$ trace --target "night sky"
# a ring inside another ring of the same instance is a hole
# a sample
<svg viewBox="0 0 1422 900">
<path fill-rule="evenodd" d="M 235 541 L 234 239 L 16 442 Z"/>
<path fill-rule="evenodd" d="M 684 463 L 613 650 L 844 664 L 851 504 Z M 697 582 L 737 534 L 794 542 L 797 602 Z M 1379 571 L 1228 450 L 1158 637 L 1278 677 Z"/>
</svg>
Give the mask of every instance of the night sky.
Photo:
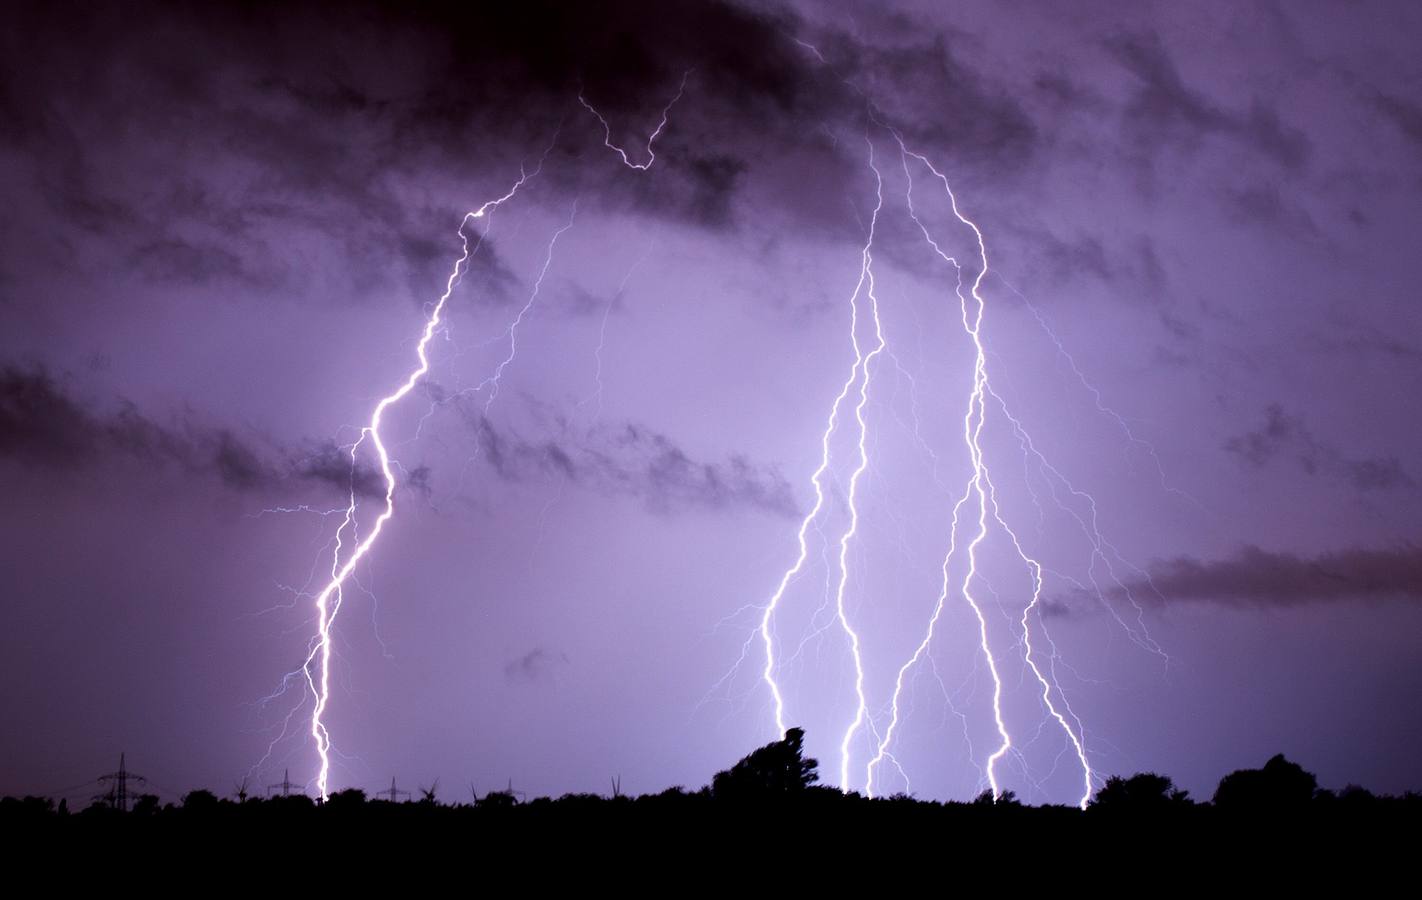
<svg viewBox="0 0 1422 900">
<path fill-rule="evenodd" d="M 970 285 L 982 270 L 976 242 L 917 153 L 943 173 L 988 251 L 980 335 L 991 380 L 979 439 L 999 510 L 1043 575 L 1035 608 L 1032 573 L 995 525 L 976 549 L 978 620 L 961 592 L 978 510 L 963 506 L 948 593 L 927 654 L 905 675 L 898 726 L 873 790 L 960 801 L 979 794 L 997 739 L 983 633 L 993 650 L 1012 749 L 996 768 L 1002 787 L 1033 803 L 1076 803 L 1083 773 L 1028 664 L 1026 636 L 1097 776 L 1158 770 L 1205 799 L 1222 775 L 1283 752 L 1333 788 L 1422 789 L 1422 544 L 1422 312 L 1416 286 L 1422 276 L 1422 10 L 1412 3 L 678 3 L 10 4 L 0 34 L 0 727 L 0 793 L 46 792 L 112 770 L 120 752 L 165 793 L 316 778 L 304 665 L 348 497 L 359 504 L 346 549 L 375 523 L 386 489 L 369 444 L 348 455 L 375 405 L 413 371 L 421 329 L 461 254 L 460 218 L 530 176 L 492 215 L 465 224 L 472 249 L 429 347 L 430 371 L 382 424 L 398 483 L 393 518 L 347 584 L 333 631 L 331 789 L 442 781 L 448 797 L 507 785 L 534 794 L 695 786 L 778 734 L 758 627 L 778 583 L 795 562 L 831 407 L 845 387 L 804 559 L 771 618 L 777 681 L 826 783 L 840 784 L 841 739 L 856 712 L 855 665 L 835 605 L 844 544 L 844 616 L 860 639 L 868 720 L 850 742 L 850 789 L 866 790 L 864 770 L 889 722 L 896 675 L 923 638 L 940 592 L 955 506 L 974 479 L 964 431 L 976 365 L 952 266 L 935 254 L 906 203 Z M 868 243 L 884 348 L 860 367 L 877 339 L 861 277 Z"/>
</svg>

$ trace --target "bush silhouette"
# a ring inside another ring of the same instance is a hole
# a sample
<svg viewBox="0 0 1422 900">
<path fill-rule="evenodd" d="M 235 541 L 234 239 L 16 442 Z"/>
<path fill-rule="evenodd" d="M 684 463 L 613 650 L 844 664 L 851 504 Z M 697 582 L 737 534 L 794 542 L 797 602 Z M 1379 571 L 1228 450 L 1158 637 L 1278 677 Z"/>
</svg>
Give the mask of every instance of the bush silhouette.
<svg viewBox="0 0 1422 900">
<path fill-rule="evenodd" d="M 803 758 L 803 729 L 792 728 L 787 731 L 783 740 L 768 744 L 756 750 L 738 762 L 730 769 L 717 773 L 712 781 L 712 795 L 718 799 L 758 799 L 790 795 L 800 795 L 818 781 L 817 760 Z"/>
<path fill-rule="evenodd" d="M 204 789 L 199 789 L 190 792 L 183 797 L 183 810 L 195 813 L 208 813 L 217 808 L 220 800 L 211 792 Z"/>
<path fill-rule="evenodd" d="M 476 800 L 476 806 L 487 809 L 500 809 L 512 807 L 518 805 L 518 800 L 515 794 L 510 791 L 491 791 Z"/>
<path fill-rule="evenodd" d="M 1315 776 L 1279 754 L 1270 759 L 1262 769 L 1237 770 L 1222 779 L 1214 795 L 1214 804 L 1221 809 L 1236 810 L 1264 810 L 1287 811 L 1308 804 L 1317 793 L 1317 781 Z"/>
<path fill-rule="evenodd" d="M 1018 807 L 1022 805 L 1014 791 L 1010 790 L 1004 790 L 996 794 L 990 789 L 985 789 L 973 799 L 972 804 L 979 807 Z"/>
<path fill-rule="evenodd" d="M 332 810 L 356 810 L 361 808 L 366 804 L 367 798 L 364 791 L 356 788 L 348 788 L 330 794 L 324 805 Z"/>
<path fill-rule="evenodd" d="M 1187 791 L 1176 789 L 1168 776 L 1155 773 L 1138 773 L 1128 778 L 1114 776 L 1110 777 L 1092 799 L 1091 807 L 1114 812 L 1139 812 L 1162 811 L 1190 803 Z"/>
</svg>

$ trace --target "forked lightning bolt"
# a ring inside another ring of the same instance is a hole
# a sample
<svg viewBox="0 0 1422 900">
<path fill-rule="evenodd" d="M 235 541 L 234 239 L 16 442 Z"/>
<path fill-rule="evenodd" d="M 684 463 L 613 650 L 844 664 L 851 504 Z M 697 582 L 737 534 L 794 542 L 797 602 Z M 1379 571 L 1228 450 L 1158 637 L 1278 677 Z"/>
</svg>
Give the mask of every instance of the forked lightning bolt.
<svg viewBox="0 0 1422 900">
<path fill-rule="evenodd" d="M 959 303 L 964 331 L 971 339 L 974 352 L 973 378 L 963 422 L 964 440 L 972 471 L 964 496 L 954 505 L 947 552 L 943 562 L 943 584 L 924 638 L 898 673 L 890 706 L 891 717 L 875 755 L 866 768 L 867 790 L 873 791 L 875 769 L 887 755 L 900 719 L 900 701 L 906 675 L 927 653 L 948 594 L 950 566 L 956 550 L 961 511 L 965 503 L 976 500 L 977 529 L 967 546 L 967 571 L 958 589 L 978 621 L 980 646 L 993 683 L 992 710 L 1000 744 L 987 760 L 986 773 L 994 799 L 1002 795 L 996 767 L 1014 745 L 1002 711 L 1002 679 L 992 647 L 982 606 L 973 592 L 977 573 L 977 551 L 994 525 L 1008 536 L 1020 561 L 1026 566 L 1032 578 L 1032 594 L 1020 620 L 1025 661 L 1042 690 L 1041 699 L 1048 712 L 1064 732 L 1082 768 L 1083 792 L 1078 803 L 1084 808 L 1092 793 L 1094 776 L 1082 742 L 1079 720 L 1074 728 L 1053 697 L 1060 693 L 1043 673 L 1035 656 L 1031 636 L 1032 613 L 1038 612 L 1043 583 L 1041 564 L 1024 550 L 1018 536 L 1002 515 L 981 438 L 987 419 L 987 396 L 1000 400 L 991 388 L 982 330 L 986 304 L 980 289 L 990 270 L 985 241 L 980 228 L 963 214 L 948 179 L 925 157 L 909 149 L 898 132 L 890 129 L 900 150 L 907 185 L 906 202 L 909 215 L 935 253 L 961 274 L 959 262 L 944 252 L 914 209 L 911 158 L 926 169 L 941 185 L 956 221 L 970 229 L 978 252 L 978 268 L 965 297 L 960 276 L 956 280 L 955 293 Z"/>
<path fill-rule="evenodd" d="M 817 500 L 801 522 L 797 535 L 798 553 L 796 560 L 783 574 L 775 590 L 762 610 L 759 633 L 766 657 L 761 677 L 773 697 L 776 726 L 782 740 L 787 732 L 784 697 L 775 676 L 777 667 L 772 622 L 790 584 L 804 568 L 808 555 L 807 533 L 826 506 L 825 479 L 831 465 L 831 440 L 838 427 L 840 413 L 853 387 L 862 380 L 859 403 L 856 407 L 856 420 L 860 426 L 859 444 L 861 464 L 851 482 L 850 507 L 853 512 L 858 477 L 867 464 L 863 412 L 868 394 L 869 363 L 884 347 L 882 328 L 878 316 L 877 299 L 873 296 L 872 265 L 872 247 L 882 202 L 882 178 L 873 161 L 870 143 L 870 166 L 875 175 L 877 200 L 866 241 L 861 251 L 861 265 L 858 280 L 850 297 L 850 338 L 854 356 L 848 375 L 834 401 L 822 435 L 820 463 L 811 478 Z M 844 610 L 844 594 L 847 582 L 847 546 L 854 533 L 852 525 L 841 538 L 840 566 L 841 572 L 836 601 L 837 618 L 849 636 L 857 674 L 856 689 L 861 701 L 845 739 L 846 746 L 857 728 L 863 721 L 867 706 L 863 699 L 863 667 L 859 655 L 858 636 L 849 625 Z M 865 353 L 859 341 L 861 295 L 868 293 L 877 343 L 869 355 Z M 846 761 L 841 772 L 848 771 Z"/>
<path fill-rule="evenodd" d="M 395 511 L 396 463 L 390 458 L 381 429 L 385 413 L 411 393 L 429 371 L 428 346 L 441 325 L 446 305 L 484 234 L 472 250 L 466 230 L 472 221 L 486 219 L 543 168 L 543 160 L 533 172 L 521 171 L 519 178 L 505 194 L 464 215 L 457 230 L 462 250 L 453 266 L 442 293 L 429 312 L 416 347 L 417 363 L 394 390 L 379 400 L 349 451 L 354 473 L 360 448 L 368 441 L 374 449 L 385 484 L 384 508 L 363 538 L 356 530 L 357 497 L 352 486 L 342 521 L 335 535 L 329 580 L 315 598 L 317 630 L 301 670 L 314 699 L 309 730 L 320 760 L 315 785 L 320 799 L 328 798 L 332 744 L 325 716 L 330 699 L 332 628 L 341 607 L 346 584 L 353 579 L 358 564 L 369 553 Z M 501 377 L 516 355 L 518 326 L 535 303 L 559 237 L 571 227 L 578 208 L 575 201 L 568 222 L 554 233 L 532 294 L 506 332 L 509 342 L 508 354 L 478 389 L 488 389 L 485 407 L 486 413 L 497 395 Z M 690 70 L 683 75 L 677 93 L 663 109 L 660 121 L 646 142 L 646 163 L 633 163 L 622 149 L 611 143 L 611 128 L 601 114 L 580 95 L 579 100 L 604 126 L 606 146 L 618 153 L 626 166 L 644 172 L 655 162 L 654 144 L 666 127 L 671 109 L 683 96 Z"/>
<path fill-rule="evenodd" d="M 656 158 L 653 145 L 667 126 L 671 110 L 684 94 L 688 78 L 691 74 L 691 70 L 687 70 L 683 75 L 677 92 L 663 109 L 659 123 L 651 133 L 645 145 L 647 160 L 643 163 L 632 162 L 624 149 L 612 143 L 611 126 L 603 115 L 580 93 L 578 97 L 580 103 L 599 120 L 604 130 L 604 146 L 618 154 L 624 164 L 630 168 L 642 171 L 650 169 Z"/>
<path fill-rule="evenodd" d="M 982 770 L 995 800 L 1003 795 L 999 766 L 1015 747 L 1004 709 L 1004 680 L 981 593 L 989 587 L 979 571 L 982 547 L 995 532 L 1007 538 L 1031 583 L 1030 596 L 1013 624 L 1023 661 L 1035 682 L 1046 719 L 1060 729 L 1081 770 L 1079 806 L 1088 804 L 1096 779 L 1085 745 L 1084 727 L 1054 678 L 1058 656 L 1041 616 L 1045 568 L 1026 548 L 1000 504 L 984 442 L 985 428 L 998 411 L 1017 437 L 1028 464 L 1033 458 L 1051 485 L 1053 499 L 1075 519 L 1092 545 L 1092 569 L 1100 561 L 1117 584 L 1112 561 L 1127 565 L 1097 527 L 1095 500 L 1072 485 L 1042 457 L 1021 423 L 992 386 L 983 326 L 987 305 L 982 288 L 991 271 L 985 238 L 979 226 L 964 214 L 947 177 L 923 155 L 910 149 L 899 132 L 871 114 L 870 118 L 892 138 L 899 151 L 906 188 L 903 200 L 908 215 L 933 253 L 952 268 L 958 318 L 972 349 L 973 366 L 962 418 L 962 442 L 971 470 L 950 512 L 939 591 L 921 640 L 896 672 L 884 727 L 876 729 L 867 699 L 860 637 L 847 612 L 848 548 L 859 529 L 858 486 L 869 463 L 865 409 L 869 401 L 873 359 L 886 349 L 872 267 L 875 236 L 884 201 L 884 177 L 875 162 L 873 141 L 869 141 L 869 166 L 875 175 L 876 202 L 861 260 L 859 280 L 850 298 L 850 340 L 854 355 L 848 374 L 830 408 L 821 439 L 820 462 L 810 479 L 816 500 L 798 526 L 796 556 L 761 609 L 757 632 L 766 657 L 760 676 L 773 700 L 775 725 L 782 737 L 787 731 L 786 698 L 777 676 L 781 668 L 774 625 L 790 586 L 807 566 L 809 529 L 818 528 L 827 506 L 826 482 L 833 463 L 831 445 L 851 396 L 858 456 L 846 492 L 848 523 L 840 535 L 834 609 L 853 661 L 855 712 L 840 744 L 840 788 L 849 792 L 853 744 L 861 728 L 869 727 L 876 744 L 863 772 L 865 788 L 872 797 L 885 762 L 904 772 L 891 752 L 902 726 L 904 694 L 914 669 L 928 661 L 949 600 L 957 595 L 972 613 L 980 655 L 992 683 L 991 710 L 997 741 Z M 976 258 L 966 283 L 962 263 L 946 251 L 915 209 L 915 167 L 939 184 L 955 221 L 970 234 Z M 1139 605 L 1128 596 L 1136 610 L 1136 625 L 1130 626 L 1112 609 L 1113 617 L 1139 645 L 1164 655 L 1145 629 Z M 867 348 L 860 340 L 861 316 L 872 316 L 875 342 Z M 1085 517 L 1056 495 L 1059 485 L 1090 510 Z M 1092 391 L 1099 409 L 1120 421 Z M 964 572 L 955 578 L 955 563 L 962 559 Z M 1095 591 L 1107 607 L 1106 590 Z"/>
<path fill-rule="evenodd" d="M 884 349 L 885 343 L 873 272 L 873 245 L 880 212 L 883 206 L 882 175 L 875 164 L 873 144 L 866 138 L 868 146 L 868 165 L 875 175 L 876 203 L 871 218 L 868 239 L 862 251 L 860 279 L 855 295 L 862 289 L 869 299 L 874 328 L 874 347 L 863 358 L 858 401 L 854 409 L 858 432 L 858 463 L 850 478 L 847 504 L 850 515 L 850 526 L 841 536 L 838 556 L 839 578 L 836 591 L 836 616 L 849 641 L 849 649 L 855 672 L 856 709 L 854 718 L 846 730 L 841 743 L 841 784 L 847 786 L 852 740 L 867 718 L 867 701 L 865 693 L 865 675 L 859 635 L 849 621 L 845 605 L 845 595 L 848 582 L 848 551 L 850 543 L 858 531 L 859 521 L 857 501 L 859 481 L 870 463 L 866 443 L 868 429 L 863 413 L 868 402 L 873 361 Z M 856 335 L 853 339 L 856 358 L 860 357 L 862 352 Z"/>
<path fill-rule="evenodd" d="M 328 797 L 331 744 L 330 734 L 324 718 L 330 697 L 330 678 L 332 649 L 331 630 L 342 603 L 344 586 L 360 562 L 377 542 L 385 525 L 394 514 L 394 496 L 397 484 L 393 465 L 380 430 L 386 412 L 411 392 L 429 370 L 428 346 L 441 323 L 444 309 L 470 256 L 469 240 L 465 230 L 471 221 L 484 218 L 515 195 L 532 175 L 522 171 L 520 177 L 505 194 L 464 215 L 458 229 L 462 250 L 447 280 L 445 290 L 431 309 L 416 347 L 417 364 L 394 391 L 379 400 L 350 450 L 353 472 L 358 450 L 368 439 L 375 451 L 385 486 L 384 508 L 363 538 L 353 535 L 353 547 L 343 560 L 347 529 L 354 531 L 357 505 L 355 490 L 351 490 L 343 521 L 336 533 L 330 579 L 316 597 L 317 633 L 302 669 L 315 701 L 310 721 L 310 732 L 320 759 L 315 788 L 322 801 Z"/>
</svg>

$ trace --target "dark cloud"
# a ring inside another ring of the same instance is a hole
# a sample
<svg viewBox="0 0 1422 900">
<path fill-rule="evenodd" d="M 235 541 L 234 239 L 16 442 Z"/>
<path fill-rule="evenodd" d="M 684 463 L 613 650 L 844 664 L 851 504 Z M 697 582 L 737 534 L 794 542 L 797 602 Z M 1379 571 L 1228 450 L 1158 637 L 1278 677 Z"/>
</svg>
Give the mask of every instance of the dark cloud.
<svg viewBox="0 0 1422 900">
<path fill-rule="evenodd" d="M 219 281 L 234 281 L 253 286 L 275 286 L 281 279 L 275 271 L 264 271 L 254 266 L 250 259 L 215 241 L 184 239 L 170 234 L 141 244 L 129 254 L 129 267 L 153 281 L 167 283 L 206 284 Z"/>
<path fill-rule="evenodd" d="M 405 265 L 410 295 L 421 303 L 426 302 L 432 285 L 438 285 L 441 291 L 450 274 L 452 254 L 459 254 L 460 244 L 456 234 L 431 232 L 426 228 L 412 226 L 400 236 L 395 245 Z M 483 303 L 506 304 L 513 301 L 521 279 L 499 251 L 497 239 L 490 237 L 481 237 L 474 229 L 466 229 L 470 254 L 461 269 L 459 283 L 467 288 L 466 294 Z"/>
<path fill-rule="evenodd" d="M 48 203 L 67 224 L 105 234 L 153 273 L 182 281 L 209 274 L 249 274 L 243 255 L 281 255 L 284 229 L 313 229 L 344 246 L 352 279 L 366 285 L 390 274 L 362 268 L 362 261 L 398 248 L 410 269 L 423 273 L 447 238 L 424 223 L 457 215 L 457 210 L 414 209 L 400 187 L 409 173 L 464 182 L 472 174 L 531 167 L 550 148 L 541 180 L 560 195 L 595 194 L 599 204 L 721 229 L 738 225 L 736 199 L 749 184 L 773 184 L 788 211 L 837 192 L 849 170 L 862 170 L 861 147 L 842 145 L 824 126 L 858 118 L 866 104 L 841 80 L 849 77 L 871 90 L 882 114 L 922 146 L 1008 173 L 1032 157 L 1040 137 L 1021 103 L 958 59 L 949 43 L 930 29 L 903 27 L 881 46 L 834 34 L 842 63 L 826 67 L 794 40 L 801 23 L 784 9 L 700 0 L 661 3 L 655 16 L 632 0 L 593 4 L 307 3 L 154 5 L 151 15 L 86 14 L 77 30 L 60 7 L 23 6 L 9 46 L 19 83 L 8 95 L 25 144 L 35 150 Z M 684 76 L 687 86 L 656 145 L 657 165 L 643 173 L 620 167 L 603 144 L 602 124 L 576 101 L 582 95 L 606 118 L 611 139 L 640 160 L 646 139 Z M 189 233 L 193 223 L 241 232 L 246 247 Z M 142 147 L 113 140 L 117 121 L 146 136 Z M 168 164 L 140 169 L 125 163 L 138 152 Z M 246 172 L 245 183 L 208 182 L 218 172 Z"/>
<path fill-rule="evenodd" d="M 1152 33 L 1115 37 L 1107 42 L 1108 51 L 1141 82 L 1123 113 L 1129 136 L 1138 148 L 1149 154 L 1170 143 L 1191 151 L 1206 137 L 1215 136 L 1231 140 L 1290 170 L 1300 169 L 1311 156 L 1311 144 L 1303 132 L 1285 125 L 1276 112 L 1257 99 L 1246 113 L 1224 109 L 1185 83 L 1175 63 L 1159 36 Z"/>
<path fill-rule="evenodd" d="M 1325 475 L 1340 478 L 1360 491 L 1385 490 L 1415 486 L 1415 481 L 1395 457 L 1353 458 L 1315 437 L 1302 420 L 1285 412 L 1280 404 L 1271 404 L 1266 411 L 1266 420 L 1262 428 L 1229 438 L 1224 448 L 1254 467 L 1262 468 L 1280 460 L 1292 460 L 1308 475 Z"/>
<path fill-rule="evenodd" d="M 529 440 L 495 426 L 486 416 L 472 416 L 481 459 L 503 479 L 513 483 L 557 477 L 598 493 L 636 497 L 655 513 L 670 514 L 690 509 L 717 510 L 748 508 L 788 517 L 799 513 L 790 486 L 778 470 L 756 465 L 738 454 L 720 462 L 698 462 L 667 436 L 633 423 L 584 433 L 564 426 L 556 437 Z"/>
<path fill-rule="evenodd" d="M 1276 184 L 1256 184 L 1225 191 L 1226 208 L 1236 221 L 1247 224 L 1264 226 L 1277 232 L 1284 231 L 1303 237 L 1316 236 L 1319 232 L 1316 224 L 1306 211 L 1287 202 Z"/>
<path fill-rule="evenodd" d="M 1413 143 L 1422 146 L 1422 107 L 1394 96 L 1378 92 L 1372 98 L 1374 106 Z"/>
<path fill-rule="evenodd" d="M 0 368 L 0 455 L 36 467 L 65 468 L 86 464 L 107 450 L 146 459 L 183 457 L 191 444 L 187 439 L 164 429 L 138 414 L 131 406 L 125 406 L 113 415 L 101 418 L 92 415 L 72 399 L 43 370 L 25 371 L 11 367 Z"/>
<path fill-rule="evenodd" d="M 1044 231 L 1040 233 L 1045 239 L 1042 243 L 1042 252 L 1050 268 L 1052 280 L 1058 281 L 1065 277 L 1087 274 L 1104 281 L 1111 281 L 1114 273 L 1103 242 L 1099 237 L 1092 235 L 1081 235 L 1071 239 L 1063 239 Z"/>
<path fill-rule="evenodd" d="M 1325 328 L 1307 335 L 1306 340 L 1310 348 L 1353 357 L 1372 357 L 1383 360 L 1412 364 L 1422 362 L 1422 345 L 1408 339 L 1411 330 L 1406 327 L 1386 328 L 1363 320 L 1358 316 L 1352 304 L 1347 302 L 1337 302 L 1329 312 Z"/>
<path fill-rule="evenodd" d="M 1381 550 L 1352 549 L 1311 557 L 1268 551 L 1250 545 L 1228 560 L 1204 561 L 1184 556 L 1151 565 L 1148 578 L 1126 586 L 1139 598 L 1155 597 L 1163 602 L 1203 601 L 1238 607 L 1283 608 L 1313 603 L 1392 599 L 1422 600 L 1422 547 L 1407 545 L 1395 549 Z"/>
<path fill-rule="evenodd" d="M 1050 109 L 1066 109 L 1100 113 L 1109 107 L 1109 103 L 1096 91 L 1080 83 L 1064 72 L 1048 72 L 1039 74 L 1033 84 L 1034 89 L 1046 102 Z"/>
<path fill-rule="evenodd" d="M 570 660 L 566 653 L 552 651 L 542 647 L 537 647 L 504 665 L 505 680 L 517 683 L 529 683 L 537 681 L 548 676 L 557 668 L 569 664 Z"/>
<path fill-rule="evenodd" d="M 302 479 L 323 483 L 345 492 L 353 491 L 360 496 L 379 496 L 385 494 L 385 479 L 379 471 L 369 466 L 358 464 L 353 466 L 349 446 L 337 446 L 334 442 L 326 442 L 298 459 L 289 469 L 292 474 Z M 421 477 L 422 490 L 427 490 L 428 472 Z"/>
<path fill-rule="evenodd" d="M 397 194 L 400 174 L 416 171 L 464 179 L 472 171 L 529 163 L 557 132 L 546 177 L 565 190 L 595 184 L 601 200 L 720 228 L 732 220 L 732 200 L 759 147 L 801 145 L 802 119 L 824 118 L 844 89 L 834 80 L 809 77 L 805 52 L 788 37 L 797 27 L 788 13 L 704 0 L 672 0 L 655 11 L 631 0 L 574 5 L 541 0 L 516 4 L 355 2 L 339 4 L 310 0 L 294 3 L 143 4 L 143 9 L 19 3 L 2 38 L 8 80 L 0 105 L 12 141 L 42 152 L 39 181 L 51 206 L 70 224 L 131 240 L 183 278 L 214 263 L 193 260 L 173 230 L 192 217 L 260 226 L 300 218 L 348 243 L 352 258 L 371 246 L 405 246 L 417 259 L 428 250 L 407 236 L 408 203 Z M 687 92 L 658 142 L 658 165 L 647 173 L 620 172 L 610 160 L 600 123 L 576 101 L 581 93 L 606 117 L 612 140 L 637 153 L 684 76 Z M 257 174 L 245 184 L 207 184 L 195 190 L 187 174 L 236 168 L 223 161 L 242 161 Z M 122 163 L 125 154 L 139 152 L 122 138 L 142 132 L 144 155 L 171 163 L 143 174 Z"/>
<path fill-rule="evenodd" d="M 610 310 L 620 309 L 623 305 L 623 291 L 619 290 L 609 295 L 599 295 L 589 291 L 572 280 L 565 280 L 562 285 L 558 307 L 568 315 L 574 317 L 602 316 Z"/>
<path fill-rule="evenodd" d="M 1022 103 L 960 60 L 946 37 L 920 26 L 893 43 L 866 44 L 856 50 L 853 64 L 883 118 L 901 129 L 914 146 L 949 152 L 960 162 L 991 162 L 991 168 L 999 174 L 1021 169 L 1033 158 L 1043 139 Z"/>
<path fill-rule="evenodd" d="M 1017 237 L 1032 262 L 1034 280 L 1056 284 L 1093 280 L 1113 286 L 1112 295 L 1134 302 L 1152 306 L 1163 306 L 1167 299 L 1169 276 L 1151 238 L 1143 233 L 1124 240 L 1110 238 L 1087 228 L 1070 235 L 1062 235 L 1044 226 L 1032 224 L 1007 224 L 999 230 Z"/>
<path fill-rule="evenodd" d="M 348 449 L 328 442 L 293 458 L 291 453 L 260 451 L 227 429 L 208 427 L 187 421 L 165 426 L 141 414 L 132 404 L 123 404 L 113 413 L 94 412 L 75 400 L 47 372 L 0 366 L 0 459 L 9 459 L 34 469 L 56 472 L 95 468 L 118 462 L 136 462 L 153 467 L 173 467 L 191 477 L 214 479 L 228 488 L 241 491 L 272 490 L 295 481 L 322 484 L 344 493 L 353 490 L 363 496 L 382 496 L 386 488 L 381 473 L 362 464 L 352 468 Z M 404 486 L 428 491 L 428 471 L 418 468 Z"/>
<path fill-rule="evenodd" d="M 451 220 L 548 150 L 541 173 L 528 188 L 542 199 L 580 196 L 603 215 L 624 211 L 720 230 L 779 223 L 742 215 L 738 200 L 748 190 L 807 230 L 845 229 L 844 185 L 865 176 L 862 143 L 849 139 L 863 123 L 866 102 L 845 80 L 871 93 L 883 119 L 901 127 L 916 147 L 1006 178 L 1033 161 L 1043 137 L 1020 101 L 967 63 L 938 28 L 897 16 L 881 37 L 823 33 L 827 65 L 794 39 L 806 26 L 785 7 L 700 0 L 668 0 L 651 13 L 635 0 L 572 4 L 540 0 L 517 4 L 299 1 L 294 3 L 142 4 L 127 14 L 110 7 L 19 4 L 0 49 L 15 80 L 0 97 L 0 114 L 16 126 L 11 138 L 28 150 L 41 199 L 69 241 L 112 256 L 109 265 L 182 286 L 222 279 L 270 293 L 324 275 L 311 262 L 327 262 L 348 285 L 327 295 L 360 301 L 398 284 L 419 299 L 446 276 Z M 684 77 L 687 85 L 656 144 L 657 164 L 644 173 L 628 170 L 603 144 L 603 126 L 577 101 L 581 94 L 606 118 L 611 139 L 640 160 L 647 137 Z M 480 296 L 508 297 L 517 277 L 488 245 L 472 262 Z M 1048 88 L 1069 90 L 1059 77 Z"/>
</svg>

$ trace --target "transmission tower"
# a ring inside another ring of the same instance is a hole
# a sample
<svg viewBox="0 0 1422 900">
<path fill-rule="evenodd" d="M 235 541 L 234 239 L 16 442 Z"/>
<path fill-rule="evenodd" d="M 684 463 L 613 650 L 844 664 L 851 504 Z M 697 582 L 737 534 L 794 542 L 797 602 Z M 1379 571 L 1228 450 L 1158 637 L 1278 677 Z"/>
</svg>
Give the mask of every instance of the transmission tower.
<svg viewBox="0 0 1422 900">
<path fill-rule="evenodd" d="M 126 769 L 125 754 L 121 753 L 118 771 L 100 776 L 97 780 L 102 784 L 107 783 L 111 786 L 105 795 L 101 795 L 98 799 L 107 800 L 112 808 L 127 812 L 130 798 L 129 787 L 130 780 L 139 784 L 146 784 L 147 778 L 130 772 Z"/>
<path fill-rule="evenodd" d="M 387 797 L 391 803 L 397 802 L 398 797 L 402 795 L 406 797 L 410 797 L 410 792 L 397 789 L 395 778 L 392 777 L 391 785 L 388 790 L 377 792 L 375 797 Z"/>
<path fill-rule="evenodd" d="M 302 787 L 301 785 L 290 782 L 289 775 L 289 768 L 284 771 L 284 777 L 282 782 L 275 784 L 268 785 L 268 794 L 277 789 L 281 789 L 281 796 L 286 797 L 290 795 L 292 789 Z M 304 793 L 304 787 L 300 793 Z"/>
</svg>

